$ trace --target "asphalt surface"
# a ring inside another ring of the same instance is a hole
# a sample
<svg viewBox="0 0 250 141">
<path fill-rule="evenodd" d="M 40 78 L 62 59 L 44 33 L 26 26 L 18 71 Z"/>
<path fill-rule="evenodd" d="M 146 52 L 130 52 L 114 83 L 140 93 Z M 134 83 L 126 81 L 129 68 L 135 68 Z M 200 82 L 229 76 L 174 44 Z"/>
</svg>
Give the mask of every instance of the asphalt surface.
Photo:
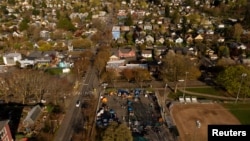
<svg viewBox="0 0 250 141">
<path fill-rule="evenodd" d="M 165 124 L 162 124 L 158 121 L 161 117 L 161 111 L 156 95 L 153 93 L 146 96 L 143 93 L 139 94 L 138 98 L 136 101 L 132 95 L 131 96 L 133 97 L 126 97 L 115 95 L 104 94 L 104 92 L 101 94 L 107 99 L 107 103 L 106 103 L 109 108 L 110 109 L 114 110 L 116 115 L 120 122 L 125 123 L 129 126 L 131 130 L 134 137 L 143 138 L 144 138 L 150 141 L 173 141 L 173 137 L 168 128 Z M 133 115 L 129 114 L 128 106 L 131 106 L 133 110 Z M 134 90 L 132 87 L 131 89 L 126 91 L 132 91 Z"/>
<path fill-rule="evenodd" d="M 84 102 L 84 96 L 85 94 L 89 94 L 93 89 L 94 83 L 96 83 L 96 79 L 95 72 L 92 68 L 88 70 L 85 76 L 80 84 L 81 86 L 80 91 L 76 91 L 73 96 L 72 101 L 68 108 L 64 118 L 60 125 L 60 126 L 55 136 L 54 141 L 70 141 L 73 134 L 79 124 L 79 121 L 82 121 L 81 105 L 80 107 L 76 107 L 76 101 L 79 100 L 82 102 L 80 103 Z M 80 124 L 83 125 L 83 123 Z"/>
<path fill-rule="evenodd" d="M 166 84 L 162 82 L 158 81 L 154 81 L 150 82 L 146 82 L 143 84 L 143 88 L 150 87 L 154 88 L 156 90 L 154 95 L 146 97 L 142 94 L 140 94 L 138 102 L 133 99 L 128 99 L 113 95 L 112 97 L 107 95 L 108 101 L 108 106 L 115 110 L 118 119 L 122 122 L 126 122 L 129 126 L 134 123 L 129 123 L 129 119 L 132 118 L 138 121 L 145 128 L 147 133 L 142 135 L 143 137 L 151 141 L 173 141 L 174 139 L 168 128 L 164 124 L 155 128 L 155 124 L 161 115 L 165 121 L 165 117 L 169 115 L 164 107 L 167 107 L 161 104 L 164 103 L 166 99 L 159 96 L 159 93 L 162 93 L 165 89 Z M 80 107 L 76 107 L 76 100 L 84 101 L 84 95 L 93 92 L 94 88 L 98 89 L 96 94 L 104 95 L 104 90 L 97 80 L 96 75 L 94 69 L 89 69 L 86 74 L 82 81 L 81 85 L 81 89 L 74 94 L 72 101 L 62 122 L 55 136 L 54 141 L 70 141 L 73 134 L 75 130 L 76 126 L 83 125 L 83 123 L 79 124 L 82 120 L 82 115 Z M 123 88 L 141 88 L 138 84 L 134 83 L 130 83 L 125 81 L 118 81 L 115 85 L 116 89 Z M 187 85 L 187 87 L 195 87 L 206 86 L 206 84 L 202 82 L 198 81 L 190 81 Z M 134 117 L 128 116 L 127 101 L 131 100 L 133 104 L 132 104 L 134 112 Z M 170 83 L 166 85 L 168 85 L 167 92 L 173 91 L 175 85 L 174 83 Z M 191 94 L 198 95 L 203 95 L 205 94 L 193 93 Z M 111 83 L 106 87 L 114 87 Z M 97 112 L 101 103 L 100 102 L 96 110 Z M 132 128 L 135 127 L 139 129 L 139 126 L 131 126 Z M 186 91 L 187 95 L 191 92 Z M 140 131 L 139 135 L 142 136 Z M 149 106 L 153 104 L 155 106 Z M 92 126 L 94 127 L 96 123 Z"/>
</svg>

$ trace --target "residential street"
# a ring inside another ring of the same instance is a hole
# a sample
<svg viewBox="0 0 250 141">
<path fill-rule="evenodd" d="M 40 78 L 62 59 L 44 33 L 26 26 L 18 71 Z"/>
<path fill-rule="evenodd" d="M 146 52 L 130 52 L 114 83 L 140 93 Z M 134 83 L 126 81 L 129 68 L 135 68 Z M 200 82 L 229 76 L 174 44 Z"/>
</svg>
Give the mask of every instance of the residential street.
<svg viewBox="0 0 250 141">
<path fill-rule="evenodd" d="M 89 69 L 82 81 L 82 88 L 79 89 L 82 91 L 78 92 L 75 92 L 74 96 L 70 105 L 67 110 L 67 112 L 65 115 L 65 117 L 61 123 L 59 128 L 54 139 L 54 141 L 70 141 L 73 134 L 76 126 L 80 124 L 77 122 L 82 120 L 81 107 L 76 107 L 76 101 L 79 100 L 83 103 L 84 99 L 83 95 L 87 93 L 84 92 L 90 93 L 92 89 L 93 91 L 93 83 L 96 83 L 96 79 L 95 72 L 92 68 L 90 69 Z M 81 123 L 82 125 L 84 124 L 82 123 Z"/>
</svg>

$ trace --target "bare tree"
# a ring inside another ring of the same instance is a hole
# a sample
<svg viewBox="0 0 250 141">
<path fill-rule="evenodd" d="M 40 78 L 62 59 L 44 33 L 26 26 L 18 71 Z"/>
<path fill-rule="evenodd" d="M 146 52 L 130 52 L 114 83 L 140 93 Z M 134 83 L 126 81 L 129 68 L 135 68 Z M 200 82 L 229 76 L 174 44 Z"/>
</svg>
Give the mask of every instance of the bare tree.
<svg viewBox="0 0 250 141">
<path fill-rule="evenodd" d="M 100 48 L 98 53 L 97 54 L 96 58 L 95 56 L 94 66 L 96 67 L 98 75 L 98 79 L 99 77 L 100 79 L 101 75 L 105 69 L 106 64 L 109 59 L 110 55 L 110 51 L 104 48 Z"/>
<path fill-rule="evenodd" d="M 11 95 L 15 101 L 16 102 L 20 102 L 24 104 L 27 104 L 28 100 L 34 100 L 39 103 L 45 94 L 52 94 L 55 98 L 55 103 L 56 105 L 59 98 L 62 94 L 66 92 L 66 93 L 70 91 L 68 90 L 73 88 L 72 87 L 71 83 L 70 83 L 64 79 L 54 76 L 52 76 L 42 71 L 24 69 L 22 70 L 15 70 L 7 73 L 0 79 L 2 80 L 0 86 L 1 90 L 3 91 L 5 95 L 6 101 L 9 101 L 8 96 Z"/>
<path fill-rule="evenodd" d="M 93 53 L 92 52 L 88 50 L 89 51 L 85 51 L 79 55 L 81 56 L 78 58 L 79 59 L 75 61 L 74 64 L 73 72 L 78 75 L 78 76 L 83 75 L 84 72 L 86 72 L 91 62 L 90 62 L 93 56 Z"/>
<path fill-rule="evenodd" d="M 126 81 L 129 81 L 135 77 L 135 76 L 132 69 L 125 69 L 122 71 L 122 75 L 128 80 Z"/>
<path fill-rule="evenodd" d="M 106 71 L 105 71 L 102 76 L 103 80 L 109 82 L 107 83 L 112 83 L 115 88 L 115 84 L 118 77 L 118 73 L 117 75 L 118 71 L 117 73 L 114 69 L 110 69 Z"/>
<path fill-rule="evenodd" d="M 151 76 L 148 70 L 144 69 L 135 69 L 134 71 L 135 77 L 135 81 L 139 83 L 140 87 L 142 88 L 143 83 L 146 81 L 151 80 Z"/>
</svg>

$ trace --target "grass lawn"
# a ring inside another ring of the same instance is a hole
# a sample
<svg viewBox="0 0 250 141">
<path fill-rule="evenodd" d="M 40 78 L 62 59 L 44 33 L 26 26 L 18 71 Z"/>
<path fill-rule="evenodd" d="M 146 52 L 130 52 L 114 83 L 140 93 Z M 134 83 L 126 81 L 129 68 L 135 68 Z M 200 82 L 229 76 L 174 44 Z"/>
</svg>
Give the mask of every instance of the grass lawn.
<svg viewBox="0 0 250 141">
<path fill-rule="evenodd" d="M 238 104 L 231 103 L 227 103 L 222 105 L 226 108 L 237 117 L 242 124 L 250 124 L 250 103 L 242 104 L 244 103 L 236 103 Z"/>
<path fill-rule="evenodd" d="M 222 105 L 226 108 L 233 114 L 234 114 L 236 118 L 238 118 L 241 123 L 244 124 L 250 124 L 250 103 L 236 103 L 238 104 L 232 103 L 223 103 Z M 228 96 L 228 94 L 224 91 L 223 90 L 212 87 L 201 87 L 199 88 L 186 88 L 186 91 L 194 92 L 198 93 L 202 93 L 214 95 L 221 96 Z M 183 93 L 179 91 L 175 94 L 176 93 L 171 93 L 169 94 L 169 98 L 176 99 L 180 96 L 184 95 L 183 94 Z M 207 98 L 205 97 L 197 96 L 197 98 Z M 186 96 L 188 95 L 187 93 Z M 210 97 L 209 99 L 211 99 Z"/>
<path fill-rule="evenodd" d="M 194 92 L 198 93 L 202 93 L 207 94 L 219 96 L 225 96 L 227 95 L 226 91 L 221 90 L 223 89 L 212 87 L 199 87 L 195 88 L 186 88 L 186 91 Z"/>
<path fill-rule="evenodd" d="M 202 93 L 207 94 L 218 96 L 228 96 L 228 94 L 224 91 L 221 89 L 213 87 L 197 87 L 193 88 L 186 88 L 186 91 L 198 93 Z M 171 93 L 169 96 L 169 98 L 176 99 L 184 94 L 182 93 L 184 92 L 177 91 L 176 95 L 175 93 Z M 198 98 L 207 98 L 204 96 L 195 96 Z M 191 95 L 186 93 L 185 95 L 188 96 L 193 96 Z M 211 99 L 210 97 L 209 99 Z"/>
</svg>

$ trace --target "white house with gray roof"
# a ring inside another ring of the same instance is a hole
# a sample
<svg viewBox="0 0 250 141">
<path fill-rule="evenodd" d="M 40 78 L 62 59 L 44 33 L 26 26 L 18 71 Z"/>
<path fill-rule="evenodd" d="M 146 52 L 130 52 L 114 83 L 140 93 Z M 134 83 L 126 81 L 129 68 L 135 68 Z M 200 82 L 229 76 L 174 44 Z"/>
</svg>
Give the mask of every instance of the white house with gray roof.
<svg viewBox="0 0 250 141">
<path fill-rule="evenodd" d="M 19 53 L 10 53 L 3 55 L 3 60 L 5 65 L 16 65 L 16 62 L 21 60 L 22 59 L 22 55 Z"/>
</svg>

